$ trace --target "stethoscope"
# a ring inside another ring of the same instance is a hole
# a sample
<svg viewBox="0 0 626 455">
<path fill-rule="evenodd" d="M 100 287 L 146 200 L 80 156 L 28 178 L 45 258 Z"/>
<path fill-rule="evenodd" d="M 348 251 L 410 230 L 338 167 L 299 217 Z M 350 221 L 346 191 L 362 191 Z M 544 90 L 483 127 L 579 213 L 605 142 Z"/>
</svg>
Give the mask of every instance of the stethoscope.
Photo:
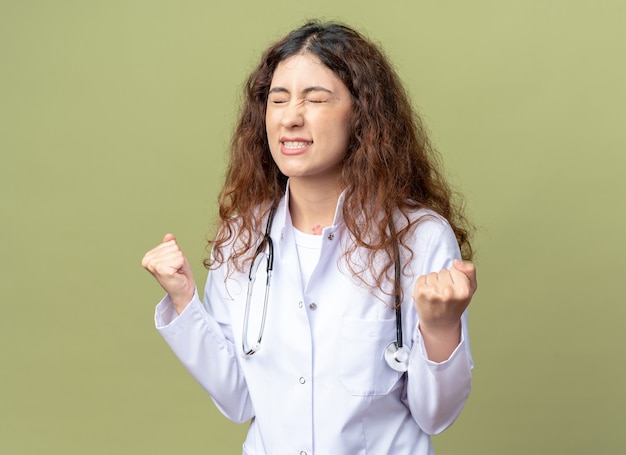
<svg viewBox="0 0 626 455">
<path fill-rule="evenodd" d="M 273 267 L 273 244 L 270 234 L 276 207 L 272 207 L 269 213 L 263 239 L 257 248 L 250 267 L 248 277 L 249 278 L 243 322 L 242 345 L 242 357 L 250 356 L 260 350 L 266 318 L 269 292 Z M 403 343 L 401 301 L 399 289 L 400 285 L 400 264 L 399 249 L 396 243 L 395 252 L 395 309 L 396 331 L 396 340 L 388 344 L 384 351 L 384 357 L 388 365 L 394 370 L 400 372 L 407 372 L 410 350 Z M 264 260 L 266 261 L 266 279 L 263 308 L 258 337 L 253 345 L 248 344 L 248 332 L 251 298 L 258 269 Z M 267 245 L 267 254 L 265 251 Z"/>
</svg>

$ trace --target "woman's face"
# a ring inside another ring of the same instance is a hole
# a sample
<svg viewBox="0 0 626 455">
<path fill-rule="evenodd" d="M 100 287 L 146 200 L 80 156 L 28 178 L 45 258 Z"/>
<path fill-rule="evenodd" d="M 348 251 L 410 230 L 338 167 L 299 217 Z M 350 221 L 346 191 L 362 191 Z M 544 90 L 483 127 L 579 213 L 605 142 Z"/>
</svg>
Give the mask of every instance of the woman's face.
<svg viewBox="0 0 626 455">
<path fill-rule="evenodd" d="M 348 149 L 349 141 L 350 117 L 352 109 L 352 103 L 349 91 L 341 80 L 313 54 L 298 54 L 281 61 L 274 72 L 269 92 L 266 114 L 266 128 L 269 146 L 273 159 L 283 174 L 293 179 L 316 179 L 322 182 L 340 178 L 343 159 Z"/>
</svg>

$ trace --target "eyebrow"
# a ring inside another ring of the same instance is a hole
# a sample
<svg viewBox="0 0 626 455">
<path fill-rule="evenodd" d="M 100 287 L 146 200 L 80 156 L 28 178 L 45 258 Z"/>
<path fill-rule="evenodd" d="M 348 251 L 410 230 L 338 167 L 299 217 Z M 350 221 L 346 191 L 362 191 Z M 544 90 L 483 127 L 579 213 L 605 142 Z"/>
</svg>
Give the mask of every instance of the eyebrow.
<svg viewBox="0 0 626 455">
<path fill-rule="evenodd" d="M 332 91 L 321 86 L 313 86 L 305 88 L 303 91 L 302 89 L 302 94 L 306 95 L 312 92 L 323 92 L 327 93 L 332 94 Z M 278 86 L 271 89 L 270 88 L 269 94 L 274 93 L 289 93 L 289 92 L 286 88 Z"/>
</svg>

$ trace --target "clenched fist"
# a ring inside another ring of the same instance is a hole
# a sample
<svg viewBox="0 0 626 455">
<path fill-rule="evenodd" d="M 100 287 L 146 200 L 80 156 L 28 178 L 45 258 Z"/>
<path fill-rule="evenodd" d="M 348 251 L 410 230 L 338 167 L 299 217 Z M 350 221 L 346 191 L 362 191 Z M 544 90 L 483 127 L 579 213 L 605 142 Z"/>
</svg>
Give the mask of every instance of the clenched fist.
<svg viewBox="0 0 626 455">
<path fill-rule="evenodd" d="M 420 276 L 415 284 L 413 295 L 416 310 L 419 317 L 419 325 L 429 357 L 432 361 L 442 361 L 447 359 L 459 342 L 461 331 L 461 315 L 468 306 L 473 295 L 477 288 L 476 270 L 473 264 L 455 260 L 451 269 Z"/>
<path fill-rule="evenodd" d="M 142 261 L 142 266 L 152 274 L 162 287 L 168 294 L 177 313 L 180 314 L 192 299 L 195 291 L 195 282 L 188 261 L 177 243 L 174 235 L 170 234 L 166 234 L 163 239 L 161 244 L 146 253 Z"/>
</svg>

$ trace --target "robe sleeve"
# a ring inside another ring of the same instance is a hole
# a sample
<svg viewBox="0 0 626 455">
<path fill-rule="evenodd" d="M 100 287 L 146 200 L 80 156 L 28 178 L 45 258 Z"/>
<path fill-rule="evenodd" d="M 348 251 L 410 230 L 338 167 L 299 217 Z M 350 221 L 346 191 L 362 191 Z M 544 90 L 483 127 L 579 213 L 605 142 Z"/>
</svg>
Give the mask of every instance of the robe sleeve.
<svg viewBox="0 0 626 455">
<path fill-rule="evenodd" d="M 461 341 L 447 360 L 437 363 L 429 360 L 419 328 L 419 320 L 411 298 L 411 307 L 412 345 L 407 376 L 407 402 L 414 418 L 423 431 L 429 434 L 437 434 L 449 427 L 458 416 L 463 408 L 471 390 L 473 361 L 470 349 L 468 330 L 468 315 L 466 309 L 461 318 Z M 410 289 L 404 291 L 412 292 L 412 287 L 419 275 L 451 268 L 454 260 L 461 258 L 457 241 L 451 228 L 445 220 L 430 220 L 419 223 L 415 237 L 421 240 L 416 249 L 414 265 L 415 276 Z"/>
<path fill-rule="evenodd" d="M 200 301 L 197 290 L 192 300 L 181 314 L 177 316 L 168 295 L 157 305 L 155 316 L 156 328 L 185 367 L 203 388 L 207 391 L 218 408 L 226 417 L 237 423 L 242 423 L 255 416 L 244 375 L 237 357 L 238 353 L 233 338 L 225 300 L 217 288 L 219 278 L 215 278 L 215 271 L 210 271 L 205 288 L 204 301 Z"/>
</svg>

